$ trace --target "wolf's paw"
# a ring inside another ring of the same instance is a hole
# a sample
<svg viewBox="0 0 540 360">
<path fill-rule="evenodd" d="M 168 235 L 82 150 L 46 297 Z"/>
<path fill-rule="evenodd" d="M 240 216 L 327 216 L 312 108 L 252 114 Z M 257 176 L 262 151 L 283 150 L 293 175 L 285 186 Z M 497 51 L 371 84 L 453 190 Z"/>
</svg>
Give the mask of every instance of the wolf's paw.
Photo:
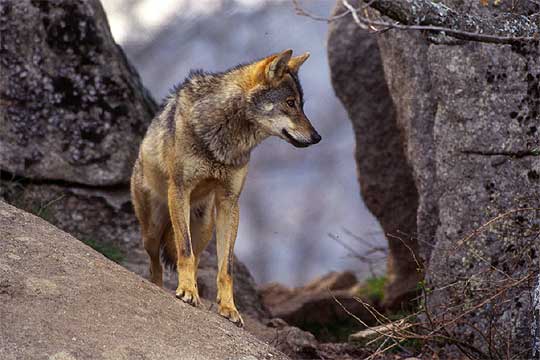
<svg viewBox="0 0 540 360">
<path fill-rule="evenodd" d="M 218 313 L 232 322 L 239 327 L 243 327 L 245 325 L 244 324 L 243 320 L 238 311 L 235 307 L 225 306 L 219 305 Z"/>
<path fill-rule="evenodd" d="M 200 305 L 200 300 L 196 288 L 191 288 L 187 287 L 179 286 L 176 291 L 176 297 L 186 303 L 187 303 L 196 307 Z"/>
</svg>

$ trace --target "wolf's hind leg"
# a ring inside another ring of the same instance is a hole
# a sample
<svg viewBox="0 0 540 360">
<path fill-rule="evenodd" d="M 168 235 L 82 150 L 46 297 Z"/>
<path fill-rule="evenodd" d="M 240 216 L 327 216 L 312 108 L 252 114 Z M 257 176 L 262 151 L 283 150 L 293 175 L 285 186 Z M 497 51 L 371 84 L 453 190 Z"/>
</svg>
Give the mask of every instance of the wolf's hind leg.
<svg viewBox="0 0 540 360">
<path fill-rule="evenodd" d="M 191 207 L 190 224 L 191 238 L 195 260 L 195 279 L 200 259 L 200 255 L 205 249 L 212 238 L 215 224 L 215 213 L 214 194 L 212 193 L 203 200 L 199 201 Z"/>
<path fill-rule="evenodd" d="M 150 280 L 155 284 L 161 287 L 163 286 L 163 270 L 160 261 L 160 242 L 164 232 L 170 221 L 166 204 L 164 204 L 157 199 L 153 199 L 150 193 L 139 187 L 132 187 L 133 199 L 133 203 L 135 211 L 141 227 L 141 233 L 144 247 L 150 258 Z"/>
</svg>

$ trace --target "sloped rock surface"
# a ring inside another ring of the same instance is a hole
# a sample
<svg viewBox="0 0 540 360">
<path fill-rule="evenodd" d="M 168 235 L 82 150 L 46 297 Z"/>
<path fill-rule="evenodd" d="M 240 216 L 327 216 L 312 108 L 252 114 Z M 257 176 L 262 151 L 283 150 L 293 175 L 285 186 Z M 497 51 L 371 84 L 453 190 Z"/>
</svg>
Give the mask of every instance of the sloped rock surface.
<svg viewBox="0 0 540 360">
<path fill-rule="evenodd" d="M 187 305 L 147 281 L 111 262 L 76 239 L 37 217 L 0 202 L 0 294 L 1 303 L 0 312 L 0 352 L 3 359 L 38 359 L 47 358 L 78 359 L 106 359 L 141 358 L 164 359 L 286 359 L 285 356 L 214 313 Z"/>
<path fill-rule="evenodd" d="M 38 215 L 81 240 L 112 247 L 119 249 L 123 258 L 121 264 L 130 270 L 144 277 L 148 277 L 148 257 L 142 246 L 138 224 L 132 209 L 128 190 L 123 188 L 111 189 L 39 184 L 2 180 L 0 184 L 0 197 L 18 207 Z M 265 318 L 270 315 L 262 303 L 253 278 L 245 265 L 236 259 L 234 273 L 235 301 L 240 311 L 257 319 Z M 212 241 L 202 255 L 198 273 L 198 283 L 201 297 L 215 302 L 217 291 L 217 263 L 215 241 Z M 164 278 L 166 287 L 175 290 L 177 285 L 176 274 L 172 271 L 167 271 Z"/>
</svg>

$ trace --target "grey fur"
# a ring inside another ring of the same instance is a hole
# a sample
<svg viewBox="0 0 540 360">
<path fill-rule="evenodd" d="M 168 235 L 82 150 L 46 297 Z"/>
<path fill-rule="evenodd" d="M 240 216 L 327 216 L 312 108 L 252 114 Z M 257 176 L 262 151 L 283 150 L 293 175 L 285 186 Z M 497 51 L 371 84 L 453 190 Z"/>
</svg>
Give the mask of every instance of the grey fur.
<svg viewBox="0 0 540 360">
<path fill-rule="evenodd" d="M 193 71 L 185 81 L 175 89 L 164 105 L 162 111 L 156 119 L 165 123 L 168 131 L 173 134 L 178 126 L 177 122 L 182 121 L 194 140 L 192 144 L 193 151 L 224 165 L 235 167 L 242 167 L 248 163 L 251 150 L 271 134 L 258 124 L 262 113 L 261 105 L 266 102 L 275 103 L 285 102 L 288 97 L 296 97 L 301 107 L 303 103 L 303 92 L 296 74 L 289 73 L 290 77 L 281 82 L 279 86 L 275 87 L 270 86 L 259 89 L 251 94 L 246 93 L 243 88 L 230 86 L 239 73 L 248 64 L 235 67 L 225 72 L 219 73 L 206 73 L 202 71 Z M 276 106 L 271 113 L 265 116 L 276 116 L 281 114 L 292 115 Z M 186 99 L 187 104 L 181 103 L 182 99 Z M 181 116 L 188 111 L 190 116 Z"/>
</svg>

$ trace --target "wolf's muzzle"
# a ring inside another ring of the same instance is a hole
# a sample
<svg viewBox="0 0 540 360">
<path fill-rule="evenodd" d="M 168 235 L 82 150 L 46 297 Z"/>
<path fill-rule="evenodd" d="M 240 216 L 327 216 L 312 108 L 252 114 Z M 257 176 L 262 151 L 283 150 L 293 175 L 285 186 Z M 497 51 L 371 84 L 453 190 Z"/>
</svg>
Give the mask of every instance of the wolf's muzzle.
<svg viewBox="0 0 540 360">
<path fill-rule="evenodd" d="M 306 141 L 304 140 L 302 141 L 298 140 L 291 135 L 287 130 L 283 129 L 282 132 L 283 133 L 290 143 L 296 147 L 306 147 L 317 143 L 321 141 L 321 137 L 316 131 L 310 135 L 310 140 Z"/>
<path fill-rule="evenodd" d="M 311 144 L 316 144 L 320 142 L 322 138 L 321 137 L 319 133 L 315 131 L 311 136 Z"/>
</svg>

